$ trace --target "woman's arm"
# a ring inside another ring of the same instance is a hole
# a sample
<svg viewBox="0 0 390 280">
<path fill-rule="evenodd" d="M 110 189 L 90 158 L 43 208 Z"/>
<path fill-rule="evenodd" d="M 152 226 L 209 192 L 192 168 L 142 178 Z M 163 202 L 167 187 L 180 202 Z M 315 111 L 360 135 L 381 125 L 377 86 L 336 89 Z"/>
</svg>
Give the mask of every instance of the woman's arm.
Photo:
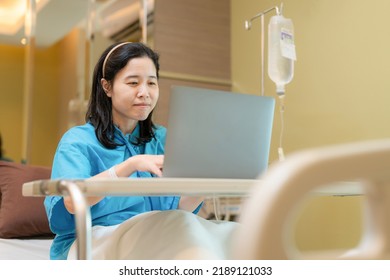
<svg viewBox="0 0 390 280">
<path fill-rule="evenodd" d="M 115 172 L 117 177 L 129 177 L 133 173 L 137 171 L 141 171 L 148 172 L 152 173 L 160 177 L 162 176 L 163 155 L 137 155 L 131 157 L 119 164 L 114 167 Z M 75 210 L 72 201 L 70 197 L 66 196 L 64 199 L 64 203 L 65 207 L 69 213 L 74 214 Z M 92 206 L 96 204 L 105 197 L 100 196 L 98 197 L 88 197 L 86 198 L 88 205 Z M 95 178 L 110 178 L 112 177 L 108 170 L 106 170 L 86 180 L 92 180 Z M 190 207 L 189 205 L 185 207 Z"/>
</svg>

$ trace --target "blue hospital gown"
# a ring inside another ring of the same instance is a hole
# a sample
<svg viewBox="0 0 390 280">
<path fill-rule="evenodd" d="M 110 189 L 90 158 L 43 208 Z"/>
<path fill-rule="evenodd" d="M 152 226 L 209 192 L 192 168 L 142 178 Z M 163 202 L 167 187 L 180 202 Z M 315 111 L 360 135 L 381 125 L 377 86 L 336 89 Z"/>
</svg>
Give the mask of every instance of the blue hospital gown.
<svg viewBox="0 0 390 280">
<path fill-rule="evenodd" d="M 117 127 L 115 133 L 115 141 L 121 145 L 112 150 L 104 147 L 96 138 L 94 127 L 88 123 L 81 126 L 73 127 L 65 133 L 60 141 L 55 154 L 52 169 L 51 179 L 79 179 L 88 178 L 100 173 L 136 154 L 163 154 L 166 134 L 166 128 L 159 126 L 155 129 L 155 138 L 144 145 L 138 146 L 132 144 L 132 139 L 135 143 L 135 137 L 139 135 L 139 126 L 136 127 L 132 134 L 124 135 Z M 180 197 L 176 196 L 149 197 L 139 196 L 131 196 L 123 197 L 113 196 L 106 197 L 91 208 L 92 225 L 110 226 L 118 224 L 140 213 L 155 210 L 168 210 L 177 209 Z M 65 209 L 62 196 L 47 196 L 44 202 L 51 230 L 56 234 L 50 250 L 50 259 L 66 259 L 70 248 L 76 237 L 74 216 Z M 129 177 L 152 177 L 149 172 L 135 172 Z"/>
</svg>

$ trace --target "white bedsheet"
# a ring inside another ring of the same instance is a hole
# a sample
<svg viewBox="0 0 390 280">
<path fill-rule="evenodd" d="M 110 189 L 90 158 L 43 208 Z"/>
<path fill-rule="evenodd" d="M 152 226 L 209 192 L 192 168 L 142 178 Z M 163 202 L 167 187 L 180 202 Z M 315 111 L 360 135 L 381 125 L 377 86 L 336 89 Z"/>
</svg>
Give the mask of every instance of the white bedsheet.
<svg viewBox="0 0 390 280">
<path fill-rule="evenodd" d="M 48 260 L 49 256 L 50 246 L 52 242 L 52 239 L 0 239 L 0 260 Z"/>
<path fill-rule="evenodd" d="M 230 245 L 233 234 L 238 227 L 238 223 L 225 221 L 211 221 L 185 211 L 175 210 L 171 211 L 156 211 L 140 214 L 126 221 L 120 225 L 107 227 L 98 226 L 93 228 L 92 233 L 92 259 L 136 259 L 140 260 L 151 259 L 165 259 L 169 260 L 182 259 L 229 259 L 231 254 L 230 249 Z M 76 246 L 74 242 L 69 254 L 68 259 L 76 259 Z"/>
</svg>

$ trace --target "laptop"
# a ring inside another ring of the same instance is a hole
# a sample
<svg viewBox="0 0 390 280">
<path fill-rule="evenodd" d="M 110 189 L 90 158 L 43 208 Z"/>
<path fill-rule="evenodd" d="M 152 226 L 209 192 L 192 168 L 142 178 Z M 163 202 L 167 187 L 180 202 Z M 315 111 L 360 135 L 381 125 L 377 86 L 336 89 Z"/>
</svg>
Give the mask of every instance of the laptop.
<svg viewBox="0 0 390 280">
<path fill-rule="evenodd" d="M 173 86 L 170 98 L 163 170 L 163 177 L 188 178 L 219 178 L 242 179 L 255 179 L 268 168 L 268 162 L 273 122 L 275 99 L 271 97 L 260 96 L 217 90 L 180 86 Z"/>
</svg>

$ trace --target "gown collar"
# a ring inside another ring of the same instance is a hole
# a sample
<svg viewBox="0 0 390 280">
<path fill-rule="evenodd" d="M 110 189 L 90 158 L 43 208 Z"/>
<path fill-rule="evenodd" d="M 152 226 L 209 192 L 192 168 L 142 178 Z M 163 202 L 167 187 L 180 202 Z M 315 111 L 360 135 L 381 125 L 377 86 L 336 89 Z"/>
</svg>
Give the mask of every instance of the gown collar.
<svg viewBox="0 0 390 280">
<path fill-rule="evenodd" d="M 123 144 L 127 145 L 128 144 L 133 144 L 137 143 L 137 140 L 140 135 L 140 131 L 139 124 L 137 124 L 132 133 L 124 134 L 123 133 L 119 128 L 118 126 L 114 125 L 115 130 L 114 133 L 114 138 L 116 142 L 123 145 Z"/>
</svg>

